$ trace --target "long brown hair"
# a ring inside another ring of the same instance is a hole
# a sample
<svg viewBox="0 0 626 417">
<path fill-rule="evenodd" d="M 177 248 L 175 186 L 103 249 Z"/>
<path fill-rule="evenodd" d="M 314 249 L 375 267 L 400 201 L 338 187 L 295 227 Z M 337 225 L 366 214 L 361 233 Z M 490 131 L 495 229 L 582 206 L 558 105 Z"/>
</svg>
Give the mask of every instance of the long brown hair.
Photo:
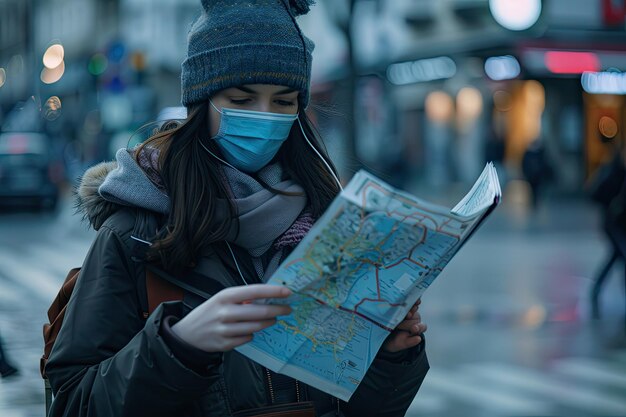
<svg viewBox="0 0 626 417">
<path fill-rule="evenodd" d="M 158 132 L 137 148 L 135 159 L 144 148 L 155 148 L 160 151 L 158 163 L 161 177 L 170 199 L 170 210 L 167 223 L 155 240 L 148 255 L 151 260 L 159 261 L 167 271 L 180 271 L 194 266 L 204 250 L 214 243 L 223 241 L 236 221 L 236 209 L 231 202 L 219 169 L 220 162 L 206 152 L 201 143 L 215 154 L 221 154 L 214 140 L 209 140 L 209 102 L 202 102 L 189 108 L 188 117 L 182 122 L 167 121 Z M 314 218 L 320 216 L 340 190 L 328 169 L 306 142 L 296 120 L 287 139 L 274 159 L 280 161 L 286 173 L 303 187 L 308 198 L 308 205 Z M 304 111 L 300 111 L 298 117 L 305 133 L 311 143 L 324 158 L 336 175 L 336 170 L 329 158 L 318 132 Z M 220 202 L 227 201 L 227 213 L 223 213 L 223 206 Z M 278 192 L 267 185 L 263 184 L 268 189 Z"/>
</svg>

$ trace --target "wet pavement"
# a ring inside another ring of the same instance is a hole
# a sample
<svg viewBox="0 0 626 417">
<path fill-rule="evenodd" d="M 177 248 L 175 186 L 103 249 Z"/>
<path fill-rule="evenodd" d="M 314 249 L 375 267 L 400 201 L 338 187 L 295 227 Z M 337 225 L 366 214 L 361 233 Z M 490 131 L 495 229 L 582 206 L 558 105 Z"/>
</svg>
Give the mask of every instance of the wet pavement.
<svg viewBox="0 0 626 417">
<path fill-rule="evenodd" d="M 624 268 L 622 264 L 613 270 L 601 297 L 603 318 L 591 321 L 588 296 L 593 278 L 610 250 L 600 231 L 598 213 L 594 207 L 576 198 L 548 201 L 533 214 L 523 201 L 510 194 L 492 217 L 453 260 L 424 295 L 421 310 L 424 321 L 428 324 L 427 345 L 431 370 L 407 415 L 412 417 L 499 416 L 626 416 L 626 352 Z M 21 369 L 20 377 L 0 381 L 0 417 L 32 417 L 44 415 L 43 383 L 39 375 L 39 359 L 42 349 L 41 329 L 47 308 L 69 268 L 79 266 L 93 236 L 71 212 L 71 203 L 66 201 L 58 214 L 0 212 L 0 331 L 8 354 Z"/>
</svg>

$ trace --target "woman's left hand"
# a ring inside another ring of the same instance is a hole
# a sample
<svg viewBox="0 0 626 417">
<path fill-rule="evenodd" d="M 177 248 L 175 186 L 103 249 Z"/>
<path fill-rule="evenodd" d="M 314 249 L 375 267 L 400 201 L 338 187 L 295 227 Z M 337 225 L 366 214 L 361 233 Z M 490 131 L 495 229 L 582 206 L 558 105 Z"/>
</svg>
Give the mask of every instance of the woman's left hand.
<svg viewBox="0 0 626 417">
<path fill-rule="evenodd" d="M 408 349 L 418 345 L 422 342 L 422 335 L 427 329 L 427 325 L 422 323 L 420 313 L 417 311 L 422 299 L 418 299 L 406 316 L 404 320 L 398 324 L 398 325 L 385 341 L 382 347 L 384 351 L 393 353 Z"/>
</svg>

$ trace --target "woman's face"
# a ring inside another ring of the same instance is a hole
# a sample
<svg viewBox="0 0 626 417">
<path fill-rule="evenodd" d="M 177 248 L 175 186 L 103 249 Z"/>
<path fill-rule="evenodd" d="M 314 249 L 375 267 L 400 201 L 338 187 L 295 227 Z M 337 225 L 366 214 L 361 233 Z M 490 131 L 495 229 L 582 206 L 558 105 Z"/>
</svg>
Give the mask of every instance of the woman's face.
<svg viewBox="0 0 626 417">
<path fill-rule="evenodd" d="M 298 98 L 299 92 L 290 87 L 266 84 L 248 84 L 240 86 L 229 88 L 220 91 L 212 96 L 211 100 L 215 107 L 220 110 L 223 108 L 247 110 L 287 114 L 296 114 L 298 111 Z M 220 123 L 220 114 L 213 106 L 209 106 L 210 132 L 211 137 L 218 134 Z"/>
</svg>

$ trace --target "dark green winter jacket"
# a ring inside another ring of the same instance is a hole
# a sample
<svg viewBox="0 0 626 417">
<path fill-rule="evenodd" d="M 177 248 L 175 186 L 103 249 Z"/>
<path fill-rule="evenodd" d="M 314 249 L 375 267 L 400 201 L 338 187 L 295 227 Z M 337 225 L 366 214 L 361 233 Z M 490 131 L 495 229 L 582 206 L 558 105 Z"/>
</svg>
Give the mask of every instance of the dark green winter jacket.
<svg viewBox="0 0 626 417">
<path fill-rule="evenodd" d="M 83 179 L 80 191 L 81 207 L 98 233 L 87 255 L 67 310 L 64 322 L 46 368 L 55 396 L 50 417 L 192 416 L 197 417 L 230 416 L 235 412 L 270 404 L 267 370 L 261 366 L 234 351 L 217 354 L 207 354 L 173 339 L 164 322 L 181 318 L 214 292 L 216 282 L 223 286 L 241 285 L 240 278 L 227 252 L 218 245 L 205 256 L 189 276 L 182 277 L 195 291 L 185 291 L 184 300 L 164 303 L 146 319 L 142 315 L 145 303 L 145 265 L 136 258 L 137 239 L 144 240 L 154 234 L 153 216 L 145 209 L 115 204 L 103 199 L 97 192 L 99 185 L 115 164 L 109 163 L 88 171 Z M 325 393 L 300 383 L 300 400 L 314 401 L 318 416 L 403 416 L 416 394 L 429 368 L 423 343 L 416 348 L 394 355 L 379 353 L 356 391 L 347 404 Z M 244 273 L 254 274 L 254 268 L 247 252 L 233 247 Z"/>
</svg>

